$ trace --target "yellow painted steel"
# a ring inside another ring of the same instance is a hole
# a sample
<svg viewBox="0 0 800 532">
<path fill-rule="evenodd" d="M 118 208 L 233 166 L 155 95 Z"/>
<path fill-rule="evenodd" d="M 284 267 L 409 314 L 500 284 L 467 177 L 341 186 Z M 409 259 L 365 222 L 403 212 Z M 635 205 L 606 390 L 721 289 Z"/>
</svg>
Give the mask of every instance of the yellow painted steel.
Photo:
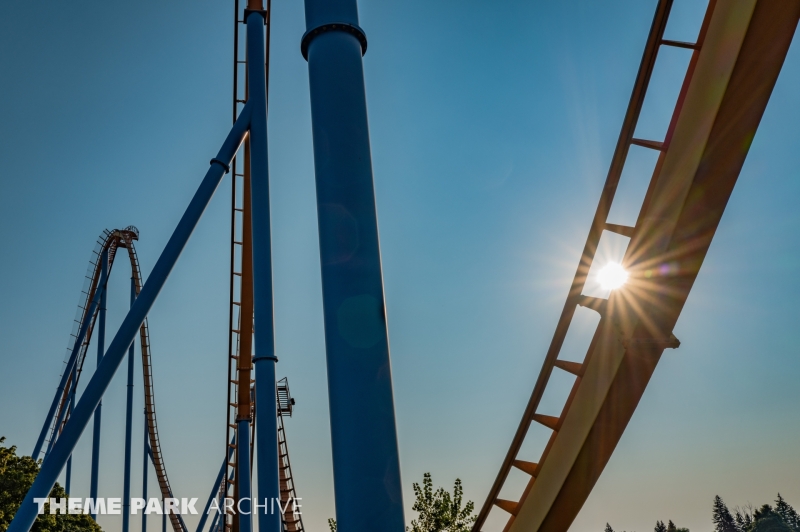
<svg viewBox="0 0 800 532">
<path fill-rule="evenodd" d="M 675 127 L 650 195 L 653 199 L 633 236 L 624 261 L 626 265 L 637 263 L 647 255 L 650 259 L 666 250 L 699 166 L 713 125 L 748 29 L 757 0 L 721 0 L 716 3 L 710 16 L 704 41 L 689 81 Z M 577 379 L 557 432 L 553 436 L 546 452 L 546 459 L 539 464 L 537 477 L 531 479 L 506 529 L 511 532 L 526 532 L 539 530 L 552 507 L 574 465 L 595 422 L 626 353 L 626 344 L 638 325 L 648 317 L 640 314 L 641 308 L 624 287 L 612 294 L 587 357 L 582 376 Z"/>
</svg>

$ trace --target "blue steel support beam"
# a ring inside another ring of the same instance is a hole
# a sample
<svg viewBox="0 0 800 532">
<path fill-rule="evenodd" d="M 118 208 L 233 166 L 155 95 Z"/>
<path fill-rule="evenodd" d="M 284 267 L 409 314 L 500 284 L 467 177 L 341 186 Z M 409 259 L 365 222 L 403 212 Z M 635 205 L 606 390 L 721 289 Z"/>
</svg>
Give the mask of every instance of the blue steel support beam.
<svg viewBox="0 0 800 532">
<path fill-rule="evenodd" d="M 77 369 L 77 365 L 74 365 L 72 372 L 72 381 L 73 385 L 71 386 L 69 400 L 69 408 L 70 410 L 74 409 L 76 402 L 76 391 Z M 72 455 L 68 458 L 66 469 L 65 492 L 69 495 L 71 489 Z"/>
<path fill-rule="evenodd" d="M 107 277 L 103 277 L 102 272 L 93 298 L 74 343 L 69 359 L 63 373 L 56 393 L 43 425 L 31 456 L 36 461 L 39 455 L 48 431 L 51 425 L 57 407 L 65 389 L 67 381 L 76 364 L 76 359 L 87 333 L 91 319 L 100 303 L 100 299 L 105 289 L 107 282 Z M 63 419 L 64 412 L 61 412 L 55 426 L 58 427 Z"/>
<path fill-rule="evenodd" d="M 131 480 L 132 430 L 134 375 L 134 342 L 132 341 L 128 351 L 127 393 L 126 404 L 126 431 L 124 465 L 123 492 L 123 509 L 122 528 L 123 532 L 129 532 L 130 514 Z M 132 307 L 136 297 L 135 279 L 132 275 L 131 280 L 130 302 Z"/>
<path fill-rule="evenodd" d="M 51 453 L 43 463 L 40 471 L 6 532 L 29 532 L 37 514 L 37 507 L 33 498 L 47 497 L 62 469 L 114 375 L 142 323 L 146 317 L 204 211 L 243 140 L 249 127 L 250 109 L 246 104 L 240 116 L 229 133 L 215 159 L 211 161 L 210 167 L 147 280 L 112 341 L 100 365 L 95 372 Z"/>
<path fill-rule="evenodd" d="M 255 391 L 256 409 L 263 413 L 257 426 L 256 450 L 258 458 L 257 478 L 258 496 L 260 500 L 280 498 L 277 429 L 277 408 L 275 366 L 277 361 L 274 346 L 273 303 L 271 258 L 271 245 L 267 133 L 266 83 L 264 31 L 264 12 L 253 11 L 247 16 L 248 105 L 253 105 L 250 132 L 251 210 L 252 222 L 254 321 L 255 355 L 253 361 L 255 368 Z M 258 532 L 280 532 L 282 524 L 280 514 L 261 511 L 258 515 Z M 239 441 L 242 448 L 246 449 L 247 441 L 240 434 Z M 246 453 L 239 452 L 239 462 Z"/>
<path fill-rule="evenodd" d="M 144 415 L 145 413 L 144 426 L 144 438 L 143 453 L 142 496 L 143 500 L 147 501 L 148 499 L 147 495 L 148 481 L 148 467 L 150 452 L 148 435 L 149 431 L 147 419 L 147 413 L 145 408 Z M 147 526 L 146 514 L 142 513 L 142 532 L 146 532 Z"/>
<path fill-rule="evenodd" d="M 250 438 L 250 423 L 248 419 L 237 420 L 237 433 L 239 437 L 239 441 L 245 443 L 239 447 L 236 475 L 239 489 L 239 501 L 235 501 L 239 515 L 239 532 L 253 532 L 251 510 L 252 506 L 251 459 L 249 446 Z M 241 504 L 246 498 L 247 504 Z"/>
<path fill-rule="evenodd" d="M 90 497 L 95 500 L 98 498 L 99 465 L 101 424 L 102 394 L 94 412 L 94 419 L 92 451 L 90 487 Z M 98 311 L 97 361 L 97 368 L 99 368 L 102 362 L 104 352 L 107 296 L 107 290 L 103 290 L 101 296 L 100 305 Z M 101 277 L 108 277 L 108 249 L 104 249 L 101 255 Z M 97 516 L 94 512 L 91 517 L 96 521 Z"/>
<path fill-rule="evenodd" d="M 362 56 L 366 48 L 366 36 L 359 26 L 356 0 L 305 0 L 306 31 L 300 48 L 308 61 L 316 183 L 333 459 L 336 517 L 341 530 L 349 532 L 375 531 L 400 532 L 404 530 L 404 520 L 388 339 L 369 136 Z"/>
<path fill-rule="evenodd" d="M 207 502 L 205 506 L 199 523 L 196 529 L 196 532 L 202 532 L 208 517 L 208 511 L 214 498 L 218 495 L 221 483 L 225 473 L 228 461 L 230 460 L 233 455 L 233 447 L 229 446 L 225 457 L 222 463 L 219 474 L 215 480 Z M 235 434 L 230 443 L 234 445 L 236 441 Z M 211 531 L 214 529 L 214 524 L 212 523 Z"/>
</svg>

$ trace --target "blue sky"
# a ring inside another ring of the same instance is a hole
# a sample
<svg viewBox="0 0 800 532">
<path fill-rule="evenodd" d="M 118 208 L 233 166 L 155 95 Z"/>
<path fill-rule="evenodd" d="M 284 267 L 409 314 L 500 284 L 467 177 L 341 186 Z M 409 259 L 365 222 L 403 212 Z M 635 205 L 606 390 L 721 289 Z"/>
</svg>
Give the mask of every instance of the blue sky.
<svg viewBox="0 0 800 532">
<path fill-rule="evenodd" d="M 364 59 L 407 520 L 413 518 L 411 483 L 430 470 L 436 484 L 451 486 L 457 476 L 464 480 L 466 496 L 481 505 L 502 460 L 540 368 L 593 215 L 624 114 L 656 2 L 651 0 L 558 2 L 418 0 L 394 3 L 366 0 L 358 6 L 370 48 Z M 137 249 L 145 274 L 151 268 L 230 126 L 232 31 L 230 1 L 104 3 L 80 1 L 65 3 L 3 3 L 0 7 L 0 236 L 0 336 L 0 433 L 29 453 L 55 389 L 84 274 L 95 239 L 103 229 L 136 225 L 142 233 Z M 800 507 L 800 385 L 798 302 L 800 295 L 800 178 L 800 48 L 793 44 L 716 237 L 675 332 L 683 345 L 665 354 L 612 459 L 571 530 L 598 531 L 609 521 L 615 529 L 645 532 L 660 518 L 699 532 L 711 530 L 710 507 L 716 493 L 733 506 L 770 501 L 778 492 Z M 298 48 L 304 25 L 302 1 L 274 0 L 269 118 L 278 375 L 288 377 L 298 405 L 286 428 L 307 527 L 321 531 L 333 513 L 332 483 L 307 70 Z M 230 182 L 226 180 L 213 200 L 150 315 L 158 414 L 165 459 L 176 495 L 206 498 L 217 469 L 223 444 L 227 310 Z M 684 50 L 669 50 L 660 57 L 636 136 L 661 139 L 689 57 Z M 125 375 L 119 372 L 104 400 L 101 492 L 121 496 Z M 647 153 L 633 149 L 611 221 L 623 222 L 635 215 L 652 160 Z M 693 41 L 706 5 L 702 1 L 676 0 L 667 38 Z M 121 262 L 110 280 L 109 329 L 115 331 L 127 308 L 128 272 Z M 89 431 L 76 450 L 76 495 L 88 496 Z M 568 381 L 556 384 L 542 406 L 556 411 Z M 140 458 L 136 452 L 134 493 L 140 492 Z M 141 412 L 141 377 L 136 373 L 136 413 Z M 588 321 L 576 330 L 575 345 L 590 331 Z M 120 525 L 108 516 L 101 524 L 114 531 Z"/>
</svg>

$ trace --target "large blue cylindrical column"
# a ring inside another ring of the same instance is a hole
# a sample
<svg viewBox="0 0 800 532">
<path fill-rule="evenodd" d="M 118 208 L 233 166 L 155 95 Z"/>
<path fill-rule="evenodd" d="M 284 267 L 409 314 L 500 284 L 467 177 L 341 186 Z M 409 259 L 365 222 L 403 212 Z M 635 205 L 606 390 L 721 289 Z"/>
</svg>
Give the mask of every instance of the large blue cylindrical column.
<svg viewBox="0 0 800 532">
<path fill-rule="evenodd" d="M 404 520 L 388 339 L 368 126 L 362 55 L 366 48 L 366 37 L 359 27 L 356 0 L 305 0 L 307 31 L 300 47 L 308 62 L 309 70 L 327 361 L 332 440 L 336 515 L 339 529 L 345 532 L 375 531 L 400 532 L 404 530 Z"/>
<path fill-rule="evenodd" d="M 266 90 L 264 13 L 253 11 L 247 15 L 248 105 L 252 106 L 250 129 L 251 210 L 255 347 L 253 361 L 255 368 L 255 397 L 256 409 L 260 416 L 256 425 L 257 484 L 259 500 L 280 498 L 278 459 L 276 378 L 275 373 L 277 359 L 275 355 L 271 255 L 270 201 L 269 191 Z M 261 507 L 258 516 L 258 532 L 279 532 L 283 529 L 279 512 L 269 514 Z M 240 449 L 246 450 L 248 444 L 240 434 L 239 441 Z"/>
</svg>

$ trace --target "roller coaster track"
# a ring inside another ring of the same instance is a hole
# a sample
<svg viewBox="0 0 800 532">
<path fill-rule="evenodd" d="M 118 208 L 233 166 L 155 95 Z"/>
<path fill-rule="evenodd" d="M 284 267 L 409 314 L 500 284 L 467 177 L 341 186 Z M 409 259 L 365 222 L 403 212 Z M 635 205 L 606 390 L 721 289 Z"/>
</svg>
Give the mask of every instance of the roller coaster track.
<svg viewBox="0 0 800 532">
<path fill-rule="evenodd" d="M 250 194 L 249 139 L 245 139 L 243 154 L 234 158 L 231 168 L 232 177 L 231 188 L 230 287 L 226 434 L 225 438 L 226 450 L 233 449 L 233 461 L 228 460 L 220 487 L 220 496 L 239 500 L 237 469 L 241 452 L 249 452 L 252 462 L 256 415 L 255 410 L 252 352 L 253 340 L 253 294 L 252 243 Z M 246 87 L 247 55 L 241 53 L 239 43 L 240 27 L 245 21 L 239 0 L 234 0 L 234 25 L 232 118 L 234 123 L 248 98 Z M 281 499 L 296 497 L 283 424 L 283 415 L 291 416 L 291 405 L 293 401 L 289 395 L 287 382 L 284 378 L 278 385 L 278 420 Z M 268 95 L 271 1 L 267 0 L 265 14 L 266 31 L 265 50 Z M 220 520 L 217 530 L 234 531 L 239 529 L 238 514 L 233 513 Z M 236 422 L 241 419 L 250 419 L 250 438 L 247 442 L 238 437 Z M 303 532 L 302 519 L 284 516 L 284 527 L 287 532 Z"/>
<path fill-rule="evenodd" d="M 138 231 L 133 225 L 121 230 L 104 231 L 99 238 L 91 259 L 86 278 L 87 286 L 82 292 L 82 301 L 79 305 L 75 328 L 71 336 L 72 342 L 78 337 L 77 332 L 86 320 L 90 322 L 75 362 L 77 370 L 68 378 L 67 385 L 61 396 L 54 420 L 62 420 L 54 422 L 51 427 L 48 450 L 52 445 L 69 419 L 71 405 L 70 396 L 78 384 L 97 315 L 96 311 L 90 314 L 91 307 L 90 303 L 94 298 L 101 282 L 101 258 L 104 250 L 108 252 L 108 271 L 109 277 L 118 250 L 122 248 L 127 249 L 135 292 L 137 296 L 142 288 L 141 271 L 134 243 L 139 237 Z M 161 494 L 164 499 L 173 497 L 161 449 L 157 421 L 148 322 L 146 318 L 140 327 L 139 334 L 143 372 L 145 412 L 151 456 Z M 168 515 L 174 532 L 185 532 L 186 528 L 180 515 L 172 513 Z"/>
<path fill-rule="evenodd" d="M 728 201 L 780 71 L 800 17 L 800 0 L 711 0 L 695 44 L 663 39 L 672 0 L 659 1 L 610 169 L 582 256 L 540 373 L 518 429 L 472 531 L 482 530 L 493 507 L 502 508 L 509 516 L 503 531 L 564 532 L 569 528 L 601 474 L 634 411 L 664 349 L 680 346 L 672 331 L 697 276 Z M 637 122 L 660 46 L 675 46 L 692 50 L 693 54 L 664 141 L 633 138 Z M 614 225 L 607 220 L 631 144 L 659 151 L 659 156 L 635 226 Z M 605 299 L 582 294 L 604 230 L 630 239 L 622 262 L 631 275 L 628 283 Z M 600 321 L 582 363 L 558 358 L 578 305 L 599 312 Z M 576 376 L 572 389 L 558 418 L 537 411 L 554 367 Z M 553 431 L 544 450 L 535 462 L 520 452 L 533 421 Z M 530 476 L 517 501 L 499 498 L 512 466 Z"/>
</svg>

